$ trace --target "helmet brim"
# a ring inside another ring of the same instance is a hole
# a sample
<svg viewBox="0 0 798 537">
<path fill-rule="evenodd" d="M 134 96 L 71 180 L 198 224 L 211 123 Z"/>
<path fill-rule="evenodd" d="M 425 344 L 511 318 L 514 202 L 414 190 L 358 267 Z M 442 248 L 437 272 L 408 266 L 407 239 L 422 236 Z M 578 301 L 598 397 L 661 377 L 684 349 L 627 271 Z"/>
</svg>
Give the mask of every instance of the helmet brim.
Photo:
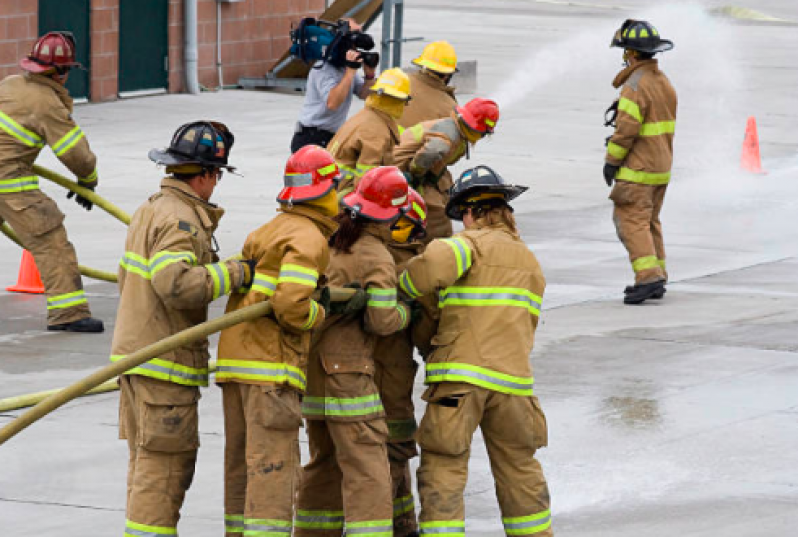
<svg viewBox="0 0 798 537">
<path fill-rule="evenodd" d="M 499 192 L 505 195 L 504 199 L 505 203 L 511 202 L 529 189 L 529 187 L 518 185 L 501 185 L 489 186 L 486 185 L 482 186 L 477 186 L 461 193 L 455 198 L 450 199 L 445 208 L 445 212 L 448 217 L 453 220 L 462 221 L 463 213 L 461 208 L 462 204 L 461 200 L 480 193 L 491 192 Z"/>
<path fill-rule="evenodd" d="M 351 209 L 359 216 L 372 221 L 391 223 L 398 219 L 402 214 L 402 207 L 390 208 L 384 208 L 366 200 L 360 200 L 356 203 L 357 192 L 355 191 L 345 196 L 342 201 L 344 207 Z"/>
<path fill-rule="evenodd" d="M 419 67 L 425 68 L 431 71 L 445 75 L 452 74 L 459 71 L 456 67 L 448 67 L 441 64 L 435 63 L 419 57 L 411 61 L 411 63 Z"/>
<path fill-rule="evenodd" d="M 410 101 L 410 95 L 391 88 L 380 88 L 377 90 L 371 89 L 372 92 L 378 95 L 385 95 L 404 101 Z"/>
<path fill-rule="evenodd" d="M 656 47 L 634 47 L 627 44 L 622 43 L 618 44 L 613 43 L 612 47 L 613 46 L 625 49 L 629 49 L 648 54 L 654 54 L 669 51 L 674 48 L 674 44 L 671 40 L 661 39 L 659 43 Z"/>
<path fill-rule="evenodd" d="M 281 203 L 298 203 L 316 200 L 325 196 L 335 188 L 335 183 L 332 179 L 327 182 L 320 183 L 316 185 L 297 187 L 284 187 L 277 195 L 276 200 Z"/>
<path fill-rule="evenodd" d="M 160 149 L 151 149 L 148 154 L 148 158 L 155 163 L 166 167 L 193 164 L 198 165 L 203 167 L 220 168 L 233 172 L 237 169 L 233 166 L 212 162 L 206 162 L 170 152 L 168 149 L 158 150 Z"/>
<path fill-rule="evenodd" d="M 66 63 L 57 66 L 55 65 L 45 65 L 37 62 L 27 57 L 24 57 L 19 62 L 19 66 L 26 71 L 37 74 L 41 74 L 49 71 L 54 70 L 58 67 L 66 67 L 71 68 L 84 69 L 81 63 L 77 62 Z"/>
</svg>

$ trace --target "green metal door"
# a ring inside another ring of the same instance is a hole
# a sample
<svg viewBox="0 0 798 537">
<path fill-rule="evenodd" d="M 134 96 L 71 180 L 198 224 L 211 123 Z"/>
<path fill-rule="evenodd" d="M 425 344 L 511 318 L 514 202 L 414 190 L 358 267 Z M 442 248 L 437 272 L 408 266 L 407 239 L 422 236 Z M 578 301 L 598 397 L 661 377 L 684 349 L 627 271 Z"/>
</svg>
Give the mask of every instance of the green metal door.
<svg viewBox="0 0 798 537">
<path fill-rule="evenodd" d="M 148 90 L 166 89 L 168 82 L 168 0 L 120 0 L 119 55 L 119 89 L 120 93 Z"/>
<path fill-rule="evenodd" d="M 90 0 L 39 0 L 39 17 L 38 30 L 40 36 L 50 31 L 61 30 L 72 32 L 76 40 L 76 52 L 77 60 L 88 70 L 90 66 Z M 89 98 L 89 71 L 74 69 L 70 73 L 67 86 L 73 98 Z"/>
</svg>

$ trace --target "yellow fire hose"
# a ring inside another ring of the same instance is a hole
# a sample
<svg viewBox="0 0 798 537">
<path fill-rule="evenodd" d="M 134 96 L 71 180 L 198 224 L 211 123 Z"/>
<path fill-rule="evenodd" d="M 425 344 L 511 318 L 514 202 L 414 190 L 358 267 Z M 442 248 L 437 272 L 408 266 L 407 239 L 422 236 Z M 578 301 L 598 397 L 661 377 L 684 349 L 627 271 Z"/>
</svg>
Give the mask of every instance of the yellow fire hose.
<svg viewBox="0 0 798 537">
<path fill-rule="evenodd" d="M 267 301 L 225 314 L 218 318 L 210 320 L 175 334 L 141 349 L 116 362 L 109 364 L 85 378 L 55 393 L 50 395 L 0 430 L 0 446 L 29 426 L 63 405 L 123 373 L 156 357 L 230 327 L 234 325 L 267 315 L 273 310 L 271 304 Z M 338 302 L 348 300 L 355 291 L 351 289 L 331 289 L 331 300 Z"/>
<path fill-rule="evenodd" d="M 34 164 L 33 169 L 36 174 L 80 195 L 113 216 L 124 224 L 129 225 L 131 218 L 127 213 L 91 190 L 81 186 L 76 182 L 69 179 L 55 172 Z"/>
</svg>

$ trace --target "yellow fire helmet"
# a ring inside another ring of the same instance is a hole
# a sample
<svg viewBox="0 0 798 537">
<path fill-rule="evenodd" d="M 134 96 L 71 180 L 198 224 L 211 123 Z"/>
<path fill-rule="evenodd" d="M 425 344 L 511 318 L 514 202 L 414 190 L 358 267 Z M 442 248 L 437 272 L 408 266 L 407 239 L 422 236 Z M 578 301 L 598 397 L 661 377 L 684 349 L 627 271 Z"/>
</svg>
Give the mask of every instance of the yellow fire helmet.
<svg viewBox="0 0 798 537">
<path fill-rule="evenodd" d="M 420 66 L 441 74 L 450 74 L 457 71 L 457 57 L 454 49 L 452 45 L 445 41 L 437 41 L 426 45 L 420 56 L 412 61 L 413 64 Z"/>
<path fill-rule="evenodd" d="M 373 92 L 379 95 L 387 95 L 394 98 L 406 101 L 410 100 L 410 81 L 407 75 L 399 68 L 391 68 L 381 73 L 374 84 L 370 89 Z"/>
</svg>

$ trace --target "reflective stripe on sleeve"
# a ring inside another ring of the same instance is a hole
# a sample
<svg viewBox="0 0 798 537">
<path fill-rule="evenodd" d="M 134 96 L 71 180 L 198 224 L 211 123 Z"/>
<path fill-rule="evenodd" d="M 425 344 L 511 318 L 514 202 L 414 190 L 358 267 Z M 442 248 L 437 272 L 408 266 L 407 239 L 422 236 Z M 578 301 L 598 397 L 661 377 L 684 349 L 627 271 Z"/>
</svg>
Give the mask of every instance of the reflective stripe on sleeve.
<svg viewBox="0 0 798 537">
<path fill-rule="evenodd" d="M 158 253 L 151 260 L 132 252 L 126 251 L 119 263 L 122 268 L 128 272 L 132 273 L 149 280 L 158 272 L 172 264 L 180 262 L 185 262 L 193 266 L 197 261 L 196 255 L 191 252 L 181 252 L 163 251 Z"/>
<path fill-rule="evenodd" d="M 298 528 L 313 529 L 343 529 L 344 523 L 344 511 L 338 511 L 306 510 L 301 509 L 297 509 L 294 521 L 294 525 Z"/>
<path fill-rule="evenodd" d="M 427 363 L 425 369 L 425 383 L 429 384 L 441 382 L 463 382 L 483 387 L 495 391 L 512 395 L 533 396 L 533 377 L 518 377 L 501 373 L 485 368 L 469 364 L 455 363 Z"/>
<path fill-rule="evenodd" d="M 71 130 L 52 146 L 52 149 L 56 156 L 61 157 L 75 146 L 79 140 L 85 136 L 82 130 L 79 126 L 76 126 Z"/>
<path fill-rule="evenodd" d="M 397 306 L 397 292 L 395 288 L 390 289 L 368 288 L 366 291 L 368 298 L 367 307 L 383 308 L 392 308 Z"/>
<path fill-rule="evenodd" d="M 302 326 L 302 330 L 308 330 L 312 328 L 315 323 L 318 316 L 319 306 L 316 301 L 311 299 L 309 312 L 308 319 L 304 325 Z"/>
<path fill-rule="evenodd" d="M 649 137 L 652 136 L 656 136 L 664 134 L 675 134 L 675 121 L 662 121 L 664 122 L 647 123 L 643 124 L 640 131 L 640 135 Z"/>
<path fill-rule="evenodd" d="M 219 359 L 217 363 L 216 380 L 247 380 L 267 382 L 279 384 L 288 384 L 300 390 L 304 391 L 306 387 L 306 376 L 303 370 L 287 364 L 274 362 L 255 361 L 226 359 Z"/>
<path fill-rule="evenodd" d="M 659 185 L 668 184 L 670 180 L 671 174 L 670 172 L 658 173 L 654 173 L 632 170 L 626 167 L 621 167 L 616 177 L 616 180 L 622 180 L 635 183 L 654 185 Z"/>
<path fill-rule="evenodd" d="M 270 297 L 274 294 L 277 286 L 278 280 L 276 277 L 269 276 L 264 274 L 256 273 L 254 276 L 253 283 L 250 290 L 256 291 Z"/>
<path fill-rule="evenodd" d="M 39 190 L 39 180 L 37 176 L 25 176 L 27 177 L 22 177 L 10 179 L 0 179 L 0 193 L 13 193 L 26 191 Z"/>
<path fill-rule="evenodd" d="M 465 537 L 465 523 L 461 520 L 434 521 L 419 522 L 419 531 L 420 535 L 432 535 L 450 537 Z"/>
<path fill-rule="evenodd" d="M 208 386 L 208 368 L 195 368 L 179 364 L 166 360 L 156 358 L 127 371 L 123 374 L 135 374 L 187 386 L 199 386 L 204 387 Z M 116 362 L 126 357 L 126 355 L 113 355 L 109 358 L 111 362 Z"/>
<path fill-rule="evenodd" d="M 47 310 L 62 309 L 88 303 L 83 290 L 79 290 L 74 292 L 55 296 L 47 298 Z"/>
<path fill-rule="evenodd" d="M 224 262 L 205 265 L 213 281 L 213 298 L 214 300 L 229 293 L 231 290 L 231 284 L 229 270 Z"/>
<path fill-rule="evenodd" d="M 125 537 L 156 537 L 177 535 L 177 531 L 176 527 L 168 527 L 147 525 L 134 522 L 128 519 L 126 520 L 125 533 Z"/>
<path fill-rule="evenodd" d="M 643 122 L 643 118 L 639 108 L 638 104 L 631 100 L 625 97 L 621 97 L 619 101 L 618 110 L 620 112 L 625 112 L 632 117 L 642 124 Z"/>
<path fill-rule="evenodd" d="M 526 308 L 530 314 L 540 316 L 542 297 L 526 289 L 507 287 L 476 287 L 454 286 L 441 291 L 439 295 L 439 308 L 450 306 L 472 306 L 476 307 L 497 306 L 508 306 Z"/>
<path fill-rule="evenodd" d="M 97 181 L 98 175 L 97 169 L 95 168 L 88 176 L 80 178 L 78 178 L 78 182 L 82 184 L 91 184 Z"/>
<path fill-rule="evenodd" d="M 319 275 L 317 271 L 303 266 L 292 264 L 285 264 L 281 266 L 278 279 L 278 283 L 294 283 L 311 287 L 315 289 Z"/>
<path fill-rule="evenodd" d="M 527 516 L 501 518 L 505 529 L 505 533 L 509 536 L 522 536 L 533 535 L 551 528 L 551 514 L 550 509 L 542 512 Z"/>
<path fill-rule="evenodd" d="M 607 151 L 612 157 L 617 159 L 622 160 L 628 155 L 629 149 L 622 147 L 619 145 L 612 142 L 609 142 L 607 146 Z"/>
<path fill-rule="evenodd" d="M 376 168 L 378 166 L 374 165 L 369 165 L 357 163 L 356 166 L 356 176 L 361 177 L 366 173 L 372 169 Z"/>
<path fill-rule="evenodd" d="M 414 139 L 417 143 L 422 141 L 424 134 L 424 127 L 420 124 L 416 124 L 408 129 L 412 134 Z"/>
<path fill-rule="evenodd" d="M 409 322 L 409 317 L 407 307 L 403 304 L 397 304 L 396 309 L 399 314 L 401 321 L 400 330 L 402 330 L 408 326 Z"/>
<path fill-rule="evenodd" d="M 381 414 L 385 411 L 378 393 L 365 396 L 352 398 L 312 397 L 308 396 L 304 397 L 302 405 L 302 410 L 304 414 L 313 416 L 363 417 L 375 414 Z"/>
<path fill-rule="evenodd" d="M 457 266 L 457 280 L 471 267 L 472 261 L 470 248 L 464 240 L 458 237 L 447 239 L 441 239 L 442 242 L 450 246 L 453 250 L 456 258 Z"/>
<path fill-rule="evenodd" d="M 42 148 L 44 145 L 43 139 L 39 136 L 31 131 L 23 127 L 9 116 L 0 111 L 0 128 L 8 134 L 29 147 Z"/>
<path fill-rule="evenodd" d="M 399 278 L 399 283 L 401 290 L 411 298 L 418 298 L 422 294 L 417 290 L 410 277 L 409 272 L 406 270 L 402 272 Z"/>
</svg>

